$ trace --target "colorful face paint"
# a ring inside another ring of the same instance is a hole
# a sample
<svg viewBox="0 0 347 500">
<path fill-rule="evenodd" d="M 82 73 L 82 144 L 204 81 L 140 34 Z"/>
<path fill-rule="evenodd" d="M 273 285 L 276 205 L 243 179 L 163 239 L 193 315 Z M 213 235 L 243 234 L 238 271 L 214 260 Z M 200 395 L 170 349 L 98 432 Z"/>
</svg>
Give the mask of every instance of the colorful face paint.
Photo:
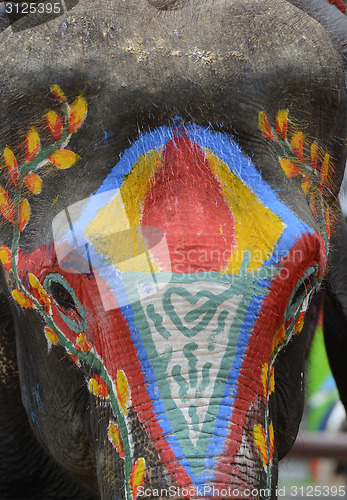
<svg viewBox="0 0 347 500">
<path fill-rule="evenodd" d="M 206 128 L 176 120 L 173 124 L 143 135 L 127 150 L 96 192 L 87 199 L 69 207 L 53 220 L 54 242 L 25 255 L 18 249 L 20 233 L 28 216 L 26 207 L 14 210 L 5 190 L 0 198 L 2 214 L 14 225 L 13 249 L 2 248 L 0 255 L 5 267 L 12 269 L 18 288 L 12 293 L 20 306 L 38 309 L 46 323 L 46 336 L 50 344 L 62 344 L 77 364 L 92 366 L 94 373 L 88 381 L 89 391 L 112 406 L 114 417 L 105 431 L 124 465 L 124 494 L 127 499 L 135 498 L 146 477 L 145 457 L 135 455 L 129 412 L 131 407 L 157 449 L 158 455 L 177 485 L 198 488 L 233 486 L 243 488 L 263 475 L 269 489 L 274 451 L 274 433 L 268 402 L 275 390 L 273 362 L 278 352 L 300 330 L 312 287 L 317 287 L 325 265 L 323 238 L 297 218 L 264 181 L 252 163 L 230 137 Z M 71 165 L 76 158 L 61 149 L 85 118 L 86 102 L 78 97 L 70 110 L 59 88 L 54 91 L 65 107 L 65 120 L 47 113 L 55 145 L 49 157 L 55 166 Z M 301 158 L 301 139 L 298 134 L 287 146 L 287 117 L 282 111 L 277 118 L 276 132 L 272 130 L 265 114 L 260 115 L 260 127 L 266 137 L 279 143 Z M 7 151 L 7 165 L 14 184 L 23 186 L 24 175 L 37 174 L 26 164 L 18 169 L 11 154 Z M 39 154 L 47 155 L 47 148 L 39 152 L 39 138 L 32 130 L 28 148 L 29 162 L 34 162 Z M 264 471 L 252 479 L 247 468 L 255 468 L 258 462 Z M 292 157 L 288 156 L 280 162 L 291 172 L 297 165 L 288 165 Z M 33 176 L 25 182 L 38 190 L 39 180 Z"/>
</svg>

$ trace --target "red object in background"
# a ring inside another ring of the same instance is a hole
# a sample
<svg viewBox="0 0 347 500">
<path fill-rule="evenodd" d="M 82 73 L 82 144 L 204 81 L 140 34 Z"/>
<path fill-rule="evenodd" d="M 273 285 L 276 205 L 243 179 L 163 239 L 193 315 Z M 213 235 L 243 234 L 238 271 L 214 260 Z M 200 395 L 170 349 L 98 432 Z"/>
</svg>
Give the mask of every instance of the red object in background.
<svg viewBox="0 0 347 500">
<path fill-rule="evenodd" d="M 346 14 L 346 7 L 343 1 L 341 0 L 327 0 L 330 4 L 335 6 L 344 14 Z"/>
</svg>

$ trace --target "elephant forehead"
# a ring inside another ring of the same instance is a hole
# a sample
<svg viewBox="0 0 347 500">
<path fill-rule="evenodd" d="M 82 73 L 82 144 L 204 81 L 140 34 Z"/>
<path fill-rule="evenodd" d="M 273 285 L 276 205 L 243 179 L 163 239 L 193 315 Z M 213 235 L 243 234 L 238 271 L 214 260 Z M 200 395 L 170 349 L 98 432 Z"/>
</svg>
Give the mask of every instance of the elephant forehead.
<svg viewBox="0 0 347 500">
<path fill-rule="evenodd" d="M 148 273 L 164 271 L 182 273 L 198 272 L 203 270 L 237 274 L 247 251 L 251 256 L 247 272 L 259 270 L 265 262 L 278 262 L 287 252 L 290 246 L 305 232 L 310 232 L 309 228 L 295 217 L 263 180 L 252 163 L 231 138 L 214 132 L 209 129 L 180 123 L 167 127 L 162 127 L 150 133 L 142 135 L 124 154 L 96 193 L 89 198 L 70 207 L 52 222 L 58 258 L 62 261 L 66 254 L 62 248 L 77 247 L 85 255 L 85 244 L 89 246 L 89 256 L 85 256 L 87 262 L 92 255 L 97 268 L 112 267 L 121 272 Z"/>
</svg>

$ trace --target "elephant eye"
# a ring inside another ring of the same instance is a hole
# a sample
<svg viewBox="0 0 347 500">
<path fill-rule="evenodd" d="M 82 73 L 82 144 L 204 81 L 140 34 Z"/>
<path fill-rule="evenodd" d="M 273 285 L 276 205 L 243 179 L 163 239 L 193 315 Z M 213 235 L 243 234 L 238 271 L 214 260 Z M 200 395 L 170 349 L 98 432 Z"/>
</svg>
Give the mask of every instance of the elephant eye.
<svg viewBox="0 0 347 500">
<path fill-rule="evenodd" d="M 57 303 L 61 306 L 66 308 L 67 309 L 72 309 L 78 312 L 76 306 L 75 302 L 72 296 L 71 295 L 63 285 L 57 282 L 53 281 L 51 281 L 50 286 L 50 291 L 52 296 Z"/>
<path fill-rule="evenodd" d="M 309 294 L 315 287 L 314 278 L 313 280 L 311 276 L 306 276 L 301 283 L 297 289 L 292 299 L 292 303 L 296 304 Z"/>
</svg>

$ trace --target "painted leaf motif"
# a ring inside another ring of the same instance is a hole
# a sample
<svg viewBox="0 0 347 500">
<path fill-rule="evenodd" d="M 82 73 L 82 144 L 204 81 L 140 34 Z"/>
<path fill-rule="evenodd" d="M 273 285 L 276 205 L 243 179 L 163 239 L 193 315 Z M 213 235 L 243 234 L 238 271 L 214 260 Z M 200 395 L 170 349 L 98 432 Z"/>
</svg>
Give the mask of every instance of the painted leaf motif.
<svg viewBox="0 0 347 500">
<path fill-rule="evenodd" d="M 303 149 L 304 137 L 302 131 L 298 131 L 293 134 L 293 135 L 290 142 L 291 147 L 296 158 L 301 162 L 303 161 Z"/>
<path fill-rule="evenodd" d="M 76 349 L 80 350 L 84 352 L 87 352 L 91 350 L 92 346 L 88 341 L 84 333 L 80 333 L 76 341 Z"/>
<path fill-rule="evenodd" d="M 33 160 L 39 151 L 40 149 L 40 140 L 39 135 L 37 131 L 33 126 L 28 132 L 27 134 L 26 141 L 26 161 L 29 162 Z"/>
<path fill-rule="evenodd" d="M 121 458 L 124 458 L 125 455 L 123 443 L 120 433 L 118 425 L 114 423 L 111 421 L 109 425 L 108 432 L 108 437 L 110 441 L 118 453 Z"/>
<path fill-rule="evenodd" d="M 14 206 L 8 194 L 4 188 L 0 186 L 0 210 L 5 219 L 13 223 L 15 214 Z"/>
<path fill-rule="evenodd" d="M 268 449 L 267 446 L 265 432 L 264 428 L 259 424 L 256 424 L 253 429 L 253 432 L 254 442 L 260 456 L 265 467 L 267 467 L 269 463 Z"/>
<path fill-rule="evenodd" d="M 6 246 L 0 246 L 0 259 L 5 269 L 8 270 L 8 271 L 12 269 L 12 257 L 11 250 Z"/>
<path fill-rule="evenodd" d="M 288 177 L 292 178 L 300 174 L 300 170 L 296 164 L 288 158 L 282 156 L 279 160 L 282 169 L 286 175 Z"/>
<path fill-rule="evenodd" d="M 60 87 L 56 84 L 51 87 L 51 91 L 56 98 L 61 102 L 66 101 L 66 98 L 64 93 Z"/>
<path fill-rule="evenodd" d="M 41 192 L 42 186 L 42 180 L 40 176 L 34 172 L 30 172 L 25 176 L 24 181 L 28 189 L 34 194 L 38 194 Z"/>
<path fill-rule="evenodd" d="M 80 158 L 80 156 L 70 150 L 63 149 L 61 150 L 55 151 L 55 152 L 51 154 L 48 158 L 51 163 L 59 169 L 67 169 L 74 165 Z"/>
<path fill-rule="evenodd" d="M 5 163 L 9 171 L 12 181 L 14 185 L 17 185 L 19 176 L 18 166 L 16 158 L 12 150 L 8 147 L 7 146 L 4 150 L 4 157 Z"/>
<path fill-rule="evenodd" d="M 126 415 L 130 400 L 130 390 L 126 375 L 125 374 L 122 370 L 118 370 L 117 372 L 116 389 L 117 393 L 117 397 L 119 404 L 122 409 L 124 414 Z"/>
<path fill-rule="evenodd" d="M 320 173 L 320 185 L 321 189 L 323 189 L 327 181 L 328 176 L 329 172 L 330 164 L 330 155 L 327 153 L 326 153 L 323 160 Z"/>
<path fill-rule="evenodd" d="M 137 498 L 140 492 L 140 487 L 144 485 L 145 479 L 145 474 L 146 470 L 145 459 L 141 457 L 133 464 L 129 480 L 132 494 L 134 500 Z"/>
<path fill-rule="evenodd" d="M 325 224 L 326 234 L 329 240 L 330 237 L 331 231 L 331 226 L 330 213 L 329 208 L 326 209 L 325 218 Z"/>
<path fill-rule="evenodd" d="M 69 356 L 73 362 L 74 362 L 77 367 L 80 365 L 78 364 L 80 364 L 78 359 L 76 355 L 69 353 Z"/>
<path fill-rule="evenodd" d="M 76 132 L 83 122 L 86 116 L 87 110 L 87 102 L 82 96 L 78 96 L 71 105 L 70 110 L 69 121 L 69 125 L 68 129 L 70 134 Z"/>
<path fill-rule="evenodd" d="M 98 397 L 107 399 L 109 396 L 109 389 L 106 383 L 102 378 L 101 376 L 97 375 L 93 375 L 91 379 L 89 380 L 88 387 L 90 392 Z"/>
<path fill-rule="evenodd" d="M 34 274 L 28 272 L 28 276 L 29 282 L 32 288 L 37 291 L 39 297 L 38 302 L 39 300 L 40 305 L 42 305 L 46 313 L 49 313 L 51 309 L 50 298 L 49 296 L 39 281 Z"/>
<path fill-rule="evenodd" d="M 19 210 L 18 223 L 18 227 L 20 232 L 24 230 L 29 220 L 30 216 L 30 212 L 31 212 L 29 203 L 27 199 L 23 199 L 20 203 Z"/>
<path fill-rule="evenodd" d="M 275 125 L 276 131 L 279 137 L 285 140 L 287 135 L 288 119 L 288 111 L 286 110 L 279 110 L 276 115 L 276 121 Z"/>
<path fill-rule="evenodd" d="M 313 142 L 311 146 L 311 150 L 310 159 L 311 166 L 313 173 L 317 169 L 318 159 L 318 147 L 316 142 Z"/>
<path fill-rule="evenodd" d="M 277 330 L 275 333 L 273 340 L 272 348 L 272 352 L 274 352 L 280 344 L 282 344 L 285 340 L 286 336 L 286 332 L 284 324 L 282 324 Z"/>
<path fill-rule="evenodd" d="M 48 327 L 45 327 L 45 335 L 48 341 L 52 344 L 59 344 L 59 340 L 57 335 L 55 331 Z"/>
<path fill-rule="evenodd" d="M 305 312 L 301 312 L 295 322 L 293 334 L 300 334 L 302 330 L 304 322 Z"/>
<path fill-rule="evenodd" d="M 269 447 L 270 461 L 273 457 L 274 451 L 274 431 L 272 422 L 270 422 L 268 431 L 269 437 Z"/>
<path fill-rule="evenodd" d="M 264 137 L 270 139 L 274 139 L 275 137 L 271 129 L 271 127 L 268 120 L 267 114 L 263 111 L 261 111 L 258 116 L 258 125 Z"/>
<path fill-rule="evenodd" d="M 32 301 L 20 290 L 16 289 L 12 291 L 12 294 L 14 298 L 19 305 L 24 308 L 29 308 L 29 309 L 33 308 L 33 304 Z"/>
<path fill-rule="evenodd" d="M 262 379 L 263 395 L 264 401 L 266 404 L 267 398 L 273 392 L 275 387 L 274 382 L 274 370 L 273 366 L 270 370 L 270 374 L 269 371 L 269 364 L 265 363 L 262 368 Z"/>
<path fill-rule="evenodd" d="M 311 185 L 311 181 L 308 177 L 304 177 L 301 184 L 304 193 L 306 196 L 308 192 Z"/>
<path fill-rule="evenodd" d="M 61 136 L 63 128 L 63 121 L 62 117 L 58 115 L 55 111 L 51 110 L 49 110 L 46 114 L 46 116 L 48 127 L 52 136 L 55 141 L 59 140 Z"/>
</svg>

